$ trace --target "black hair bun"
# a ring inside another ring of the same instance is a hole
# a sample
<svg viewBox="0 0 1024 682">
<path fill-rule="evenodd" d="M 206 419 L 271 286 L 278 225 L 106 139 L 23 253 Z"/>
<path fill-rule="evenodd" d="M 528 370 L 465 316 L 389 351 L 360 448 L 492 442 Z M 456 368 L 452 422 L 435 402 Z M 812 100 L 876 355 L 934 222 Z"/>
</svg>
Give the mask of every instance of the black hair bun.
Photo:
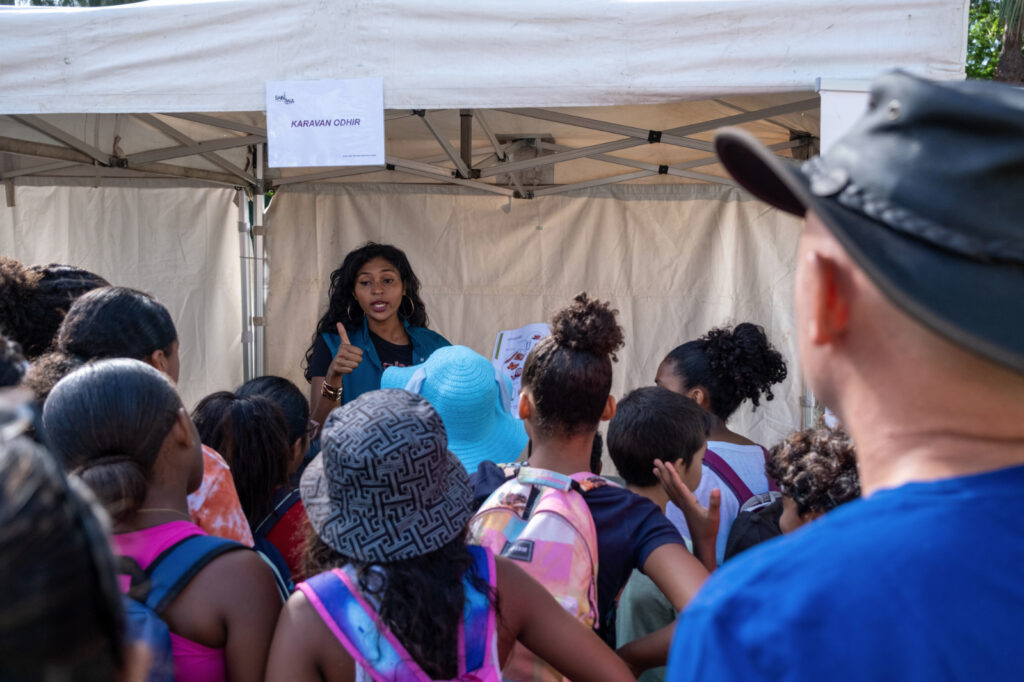
<svg viewBox="0 0 1024 682">
<path fill-rule="evenodd" d="M 616 311 L 611 308 L 609 303 L 590 298 L 584 292 L 577 295 L 570 305 L 556 313 L 552 321 L 552 335 L 558 346 L 589 353 L 599 356 L 609 356 L 616 361 L 615 352 L 625 344 L 623 331 L 616 321 Z"/>
<path fill-rule="evenodd" d="M 771 345 L 763 329 L 757 325 L 745 321 L 731 330 L 720 328 L 710 330 L 701 340 L 701 346 L 708 360 L 711 374 L 717 377 L 726 378 L 733 391 L 734 396 L 738 398 L 737 405 L 745 399 L 750 399 L 754 407 L 758 406 L 762 393 L 767 401 L 775 398 L 770 387 L 786 379 L 787 373 L 786 363 L 780 352 Z"/>
</svg>

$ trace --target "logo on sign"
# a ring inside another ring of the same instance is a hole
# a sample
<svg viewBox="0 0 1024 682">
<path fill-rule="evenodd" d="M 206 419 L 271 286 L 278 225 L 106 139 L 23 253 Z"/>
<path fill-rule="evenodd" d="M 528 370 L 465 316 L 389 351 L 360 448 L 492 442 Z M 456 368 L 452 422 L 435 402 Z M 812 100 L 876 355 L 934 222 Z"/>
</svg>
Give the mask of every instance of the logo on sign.
<svg viewBox="0 0 1024 682">
<path fill-rule="evenodd" d="M 274 96 L 275 102 L 282 102 L 287 105 L 293 104 L 295 100 L 287 97 L 286 93 L 282 93 L 284 94 Z"/>
</svg>

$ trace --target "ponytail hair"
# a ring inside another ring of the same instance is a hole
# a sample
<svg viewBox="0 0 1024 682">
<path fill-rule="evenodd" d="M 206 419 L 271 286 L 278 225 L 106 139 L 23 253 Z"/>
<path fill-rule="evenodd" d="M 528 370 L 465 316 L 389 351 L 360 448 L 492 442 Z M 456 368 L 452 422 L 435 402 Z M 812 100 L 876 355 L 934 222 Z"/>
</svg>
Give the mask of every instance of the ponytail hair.
<svg viewBox="0 0 1024 682">
<path fill-rule="evenodd" d="M 70 471 L 86 483 L 116 522 L 129 520 L 143 504 L 152 476 L 153 466 L 182 406 L 180 399 L 168 379 L 156 369 L 137 360 L 113 359 L 87 364 L 60 380 L 51 392 L 44 405 L 43 424 L 52 449 Z"/>
<path fill-rule="evenodd" d="M 279 376 L 267 375 L 252 379 L 245 383 L 236 390 L 235 395 L 241 398 L 260 396 L 267 398 L 281 410 L 286 421 L 289 445 L 293 445 L 301 439 L 306 438 L 309 425 L 310 413 L 308 400 L 300 389 L 293 383 L 287 379 Z"/>
<path fill-rule="evenodd" d="M 524 363 L 522 386 L 530 391 L 536 410 L 534 425 L 545 435 L 561 434 L 571 436 L 596 428 L 605 407 L 612 383 L 612 362 L 616 360 L 615 352 L 622 347 L 624 340 L 623 330 L 616 322 L 616 312 L 608 303 L 589 298 L 585 292 L 577 295 L 569 306 L 556 313 L 552 322 L 552 333 L 535 346 Z"/>
<path fill-rule="evenodd" d="M 291 454 L 291 447 L 284 415 L 274 403 L 262 396 L 241 397 L 223 390 L 203 398 L 192 413 L 202 443 L 222 454 L 230 466 L 242 509 L 251 527 L 255 529 L 272 510 L 274 490 L 288 482 L 288 466 Z"/>
<path fill-rule="evenodd" d="M 62 353 L 86 359 L 122 357 L 142 360 L 158 350 L 168 351 L 177 338 L 176 330 L 168 310 L 149 294 L 126 287 L 103 287 L 83 295 L 71 306 L 57 335 L 56 346 Z"/>
<path fill-rule="evenodd" d="M 770 402 L 774 397 L 771 387 L 787 378 L 787 366 L 780 352 L 772 346 L 762 327 L 749 323 L 741 323 L 732 329 L 718 328 L 710 330 L 706 335 L 677 347 L 668 354 L 666 360 L 671 361 L 674 373 L 684 379 L 687 390 L 699 386 L 704 387 L 709 394 L 711 412 L 725 422 L 745 400 L 750 400 L 755 408 L 760 404 L 761 395 Z"/>
</svg>

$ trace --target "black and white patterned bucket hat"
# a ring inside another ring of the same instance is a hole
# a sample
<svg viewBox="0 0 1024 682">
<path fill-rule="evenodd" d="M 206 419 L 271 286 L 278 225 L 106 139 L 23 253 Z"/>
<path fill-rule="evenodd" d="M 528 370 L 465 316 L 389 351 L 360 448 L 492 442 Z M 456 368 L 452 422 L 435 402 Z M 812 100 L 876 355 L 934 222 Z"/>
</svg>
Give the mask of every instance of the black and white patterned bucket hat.
<svg viewBox="0 0 1024 682">
<path fill-rule="evenodd" d="M 458 459 L 448 449 L 444 424 L 434 409 L 424 398 L 402 390 L 382 390 L 366 393 L 332 412 L 322 429 L 322 452 L 309 464 L 301 479 L 301 496 L 309 519 L 317 535 L 328 545 L 348 558 L 375 563 L 388 563 L 427 554 L 440 548 L 464 532 L 471 513 L 471 489 L 468 475 Z"/>
</svg>

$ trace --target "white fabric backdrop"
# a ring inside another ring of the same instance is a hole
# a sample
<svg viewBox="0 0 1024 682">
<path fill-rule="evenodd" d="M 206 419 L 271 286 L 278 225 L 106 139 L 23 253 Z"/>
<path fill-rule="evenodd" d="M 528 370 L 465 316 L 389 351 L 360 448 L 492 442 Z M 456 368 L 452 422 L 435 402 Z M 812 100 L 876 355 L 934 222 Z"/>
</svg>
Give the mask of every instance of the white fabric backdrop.
<svg viewBox="0 0 1024 682">
<path fill-rule="evenodd" d="M 179 388 L 188 410 L 203 396 L 220 389 L 232 390 L 242 381 L 240 276 L 237 218 L 233 190 L 192 187 L 167 187 L 152 181 L 132 181 L 132 187 L 110 180 L 101 187 L 81 186 L 37 186 L 25 178 L 17 185 L 15 207 L 0 206 L 0 253 L 28 264 L 56 262 L 80 266 L 103 276 L 113 284 L 134 287 L 150 293 L 168 308 L 179 333 L 181 365 Z"/>
<path fill-rule="evenodd" d="M 581 290 L 613 302 L 626 333 L 626 345 L 615 368 L 614 394 L 620 397 L 635 387 L 652 384 L 657 366 L 668 351 L 718 325 L 752 321 L 762 325 L 790 364 L 790 378 L 776 390 L 776 399 L 753 413 L 746 407 L 732 419 L 733 427 L 758 441 L 770 445 L 799 425 L 799 374 L 796 366 L 792 286 L 800 221 L 765 206 L 736 189 L 714 186 L 623 186 L 516 202 L 439 187 L 322 185 L 311 191 L 282 191 L 275 198 L 267 218 L 270 267 L 267 340 L 267 372 L 287 376 L 307 391 L 301 365 L 316 323 L 326 306 L 329 277 L 347 252 L 368 240 L 394 243 L 406 251 L 420 280 L 433 329 L 488 356 L 498 330 L 546 320 Z"/>
</svg>

